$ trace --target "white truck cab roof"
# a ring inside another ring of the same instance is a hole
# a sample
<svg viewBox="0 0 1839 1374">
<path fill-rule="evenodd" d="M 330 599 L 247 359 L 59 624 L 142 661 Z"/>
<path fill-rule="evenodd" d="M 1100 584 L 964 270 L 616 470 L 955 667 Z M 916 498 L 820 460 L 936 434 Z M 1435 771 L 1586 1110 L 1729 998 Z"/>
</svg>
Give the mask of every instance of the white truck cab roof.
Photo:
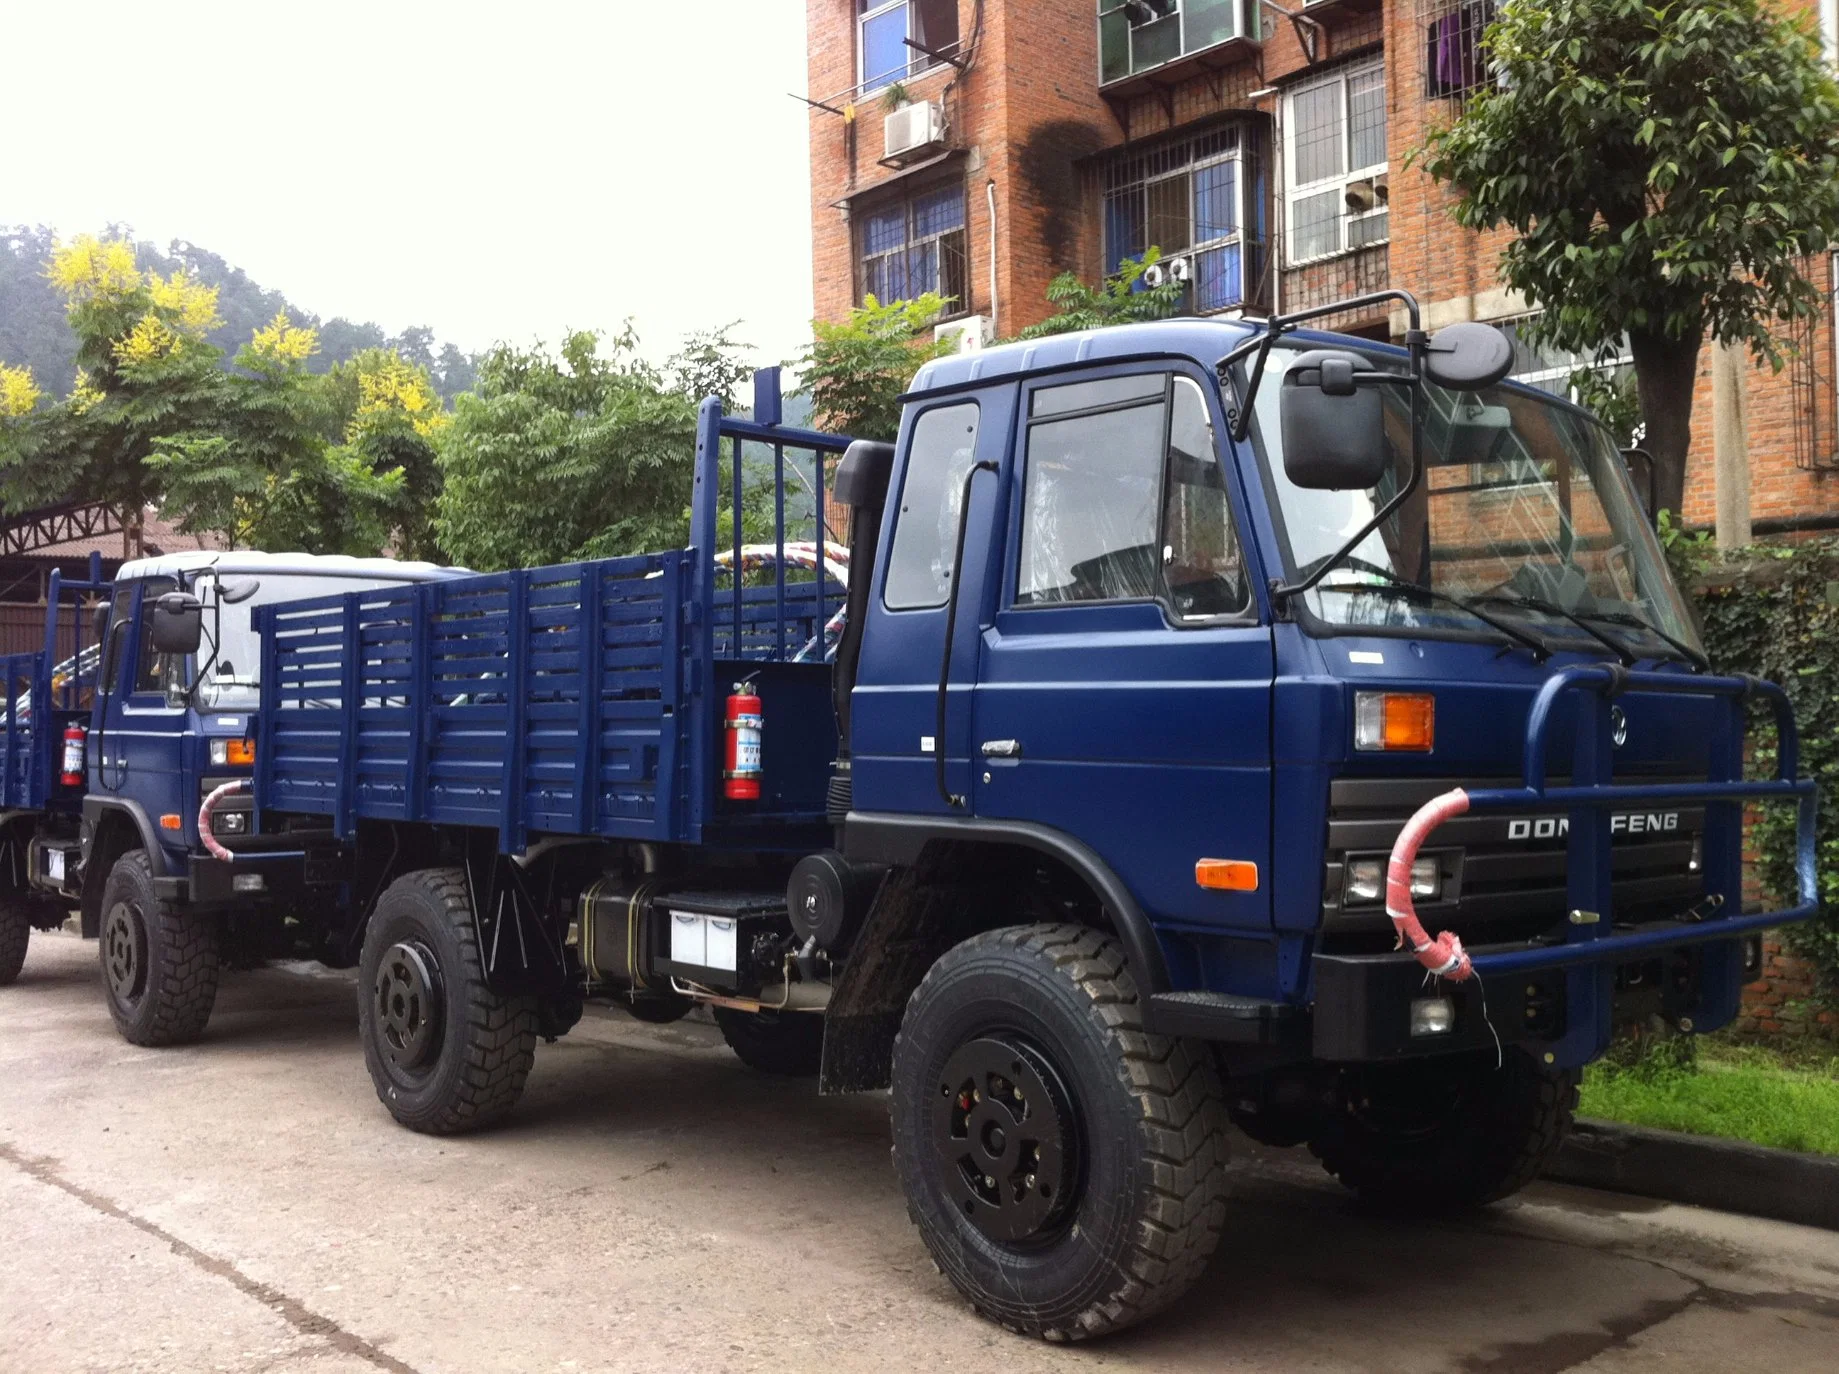
<svg viewBox="0 0 1839 1374">
<path fill-rule="evenodd" d="M 334 555 L 248 551 L 213 551 L 193 550 L 133 560 L 122 564 L 115 577 L 118 582 L 154 576 L 178 576 L 212 568 L 225 575 L 260 575 L 363 579 L 367 581 L 420 582 L 472 575 L 468 570 L 443 566 L 427 562 Z"/>
</svg>

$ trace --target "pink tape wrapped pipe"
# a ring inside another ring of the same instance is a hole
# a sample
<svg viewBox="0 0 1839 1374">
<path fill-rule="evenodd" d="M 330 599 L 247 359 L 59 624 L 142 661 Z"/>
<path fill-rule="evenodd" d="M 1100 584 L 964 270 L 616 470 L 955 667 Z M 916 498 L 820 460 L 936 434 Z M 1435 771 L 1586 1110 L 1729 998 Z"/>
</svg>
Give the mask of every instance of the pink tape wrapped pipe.
<svg viewBox="0 0 1839 1374">
<path fill-rule="evenodd" d="M 203 800 L 198 817 L 198 828 L 203 845 L 212 856 L 222 861 L 234 861 L 235 855 L 218 841 L 212 831 L 211 821 L 213 813 L 218 803 L 227 796 L 249 790 L 251 784 L 249 778 L 231 780 L 215 789 Z"/>
<path fill-rule="evenodd" d="M 1466 792 L 1459 788 L 1433 798 L 1417 811 L 1404 826 L 1392 850 L 1388 863 L 1385 906 L 1403 945 L 1410 945 L 1420 963 L 1433 974 L 1459 983 L 1473 976 L 1472 964 L 1457 935 L 1444 930 L 1432 941 L 1417 917 L 1411 897 L 1411 871 L 1419 848 L 1439 824 L 1470 809 Z"/>
</svg>

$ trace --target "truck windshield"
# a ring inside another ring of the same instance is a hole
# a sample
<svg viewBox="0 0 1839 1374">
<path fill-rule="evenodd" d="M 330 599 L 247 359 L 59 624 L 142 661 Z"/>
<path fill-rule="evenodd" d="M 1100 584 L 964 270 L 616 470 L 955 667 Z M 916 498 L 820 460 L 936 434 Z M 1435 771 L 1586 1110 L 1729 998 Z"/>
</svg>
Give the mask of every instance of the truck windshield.
<svg viewBox="0 0 1839 1374">
<path fill-rule="evenodd" d="M 1404 505 L 1338 562 L 1300 602 L 1321 623 L 1386 632 L 1470 632 L 1498 637 L 1503 620 L 1551 647 L 1601 652 L 1611 643 L 1638 657 L 1697 657 L 1700 643 L 1655 538 L 1627 482 L 1622 459 L 1606 430 L 1586 414 L 1535 392 L 1503 386 L 1470 395 L 1425 387 L 1424 481 Z M 1410 476 L 1409 392 L 1386 387 L 1383 412 L 1391 469 L 1377 488 L 1367 491 L 1311 491 L 1290 483 L 1282 461 L 1279 382 L 1299 348 L 1283 344 L 1273 349 L 1256 399 L 1254 437 L 1277 514 L 1291 578 L 1306 576 L 1334 556 Z M 1394 365 L 1387 355 L 1370 359 L 1374 367 Z"/>
<path fill-rule="evenodd" d="M 252 628 L 252 612 L 259 606 L 400 585 L 400 580 L 226 571 L 221 577 L 226 590 L 253 580 L 259 584 L 252 595 L 239 602 L 219 604 L 219 579 L 209 576 L 199 578 L 195 589 L 203 605 L 203 636 L 196 660 L 199 672 L 194 699 L 200 711 L 251 711 L 259 705 L 260 638 Z"/>
</svg>

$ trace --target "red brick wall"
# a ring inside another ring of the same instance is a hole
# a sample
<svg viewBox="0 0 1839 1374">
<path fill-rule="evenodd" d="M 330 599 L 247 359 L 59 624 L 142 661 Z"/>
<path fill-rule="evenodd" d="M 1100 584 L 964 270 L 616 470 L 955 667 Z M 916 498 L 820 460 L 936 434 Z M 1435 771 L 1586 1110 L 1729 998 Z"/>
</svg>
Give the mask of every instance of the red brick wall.
<svg viewBox="0 0 1839 1374">
<path fill-rule="evenodd" d="M 989 314 L 990 232 L 986 185 L 996 182 L 999 330 L 1007 336 L 1049 314 L 1044 290 L 1054 275 L 1069 268 L 1092 280 L 1101 273 L 1098 195 L 1089 164 L 1104 152 L 1237 111 L 1269 118 L 1277 99 L 1249 100 L 1250 92 L 1306 74 L 1310 67 L 1291 22 L 1261 7 L 1266 39 L 1233 64 L 1111 108 L 1098 93 L 1095 12 L 1089 0 L 985 0 L 972 70 L 963 77 L 944 67 L 907 83 L 916 100 L 946 95 L 951 144 L 966 154 L 949 174 L 962 177 L 966 191 L 968 312 Z M 1433 125 L 1456 115 L 1454 103 L 1424 97 L 1423 36 L 1416 0 L 1386 0 L 1380 8 L 1333 4 L 1310 11 L 1324 26 L 1317 58 L 1327 63 L 1383 44 L 1387 71 L 1391 207 L 1389 248 L 1293 269 L 1283 275 L 1285 305 L 1321 303 L 1390 283 L 1418 294 L 1433 326 L 1459 318 L 1504 318 L 1525 309 L 1501 290 L 1495 266 L 1506 234 L 1477 235 L 1458 228 L 1449 215 L 1450 197 L 1405 163 Z M 856 107 L 854 122 L 814 109 L 810 117 L 815 306 L 819 318 L 839 320 L 856 300 L 851 228 L 836 202 L 890 181 L 895 174 L 879 166 L 884 112 L 878 96 Z M 1796 468 L 1796 429 L 1809 432 L 1790 369 L 1777 374 L 1763 368 L 1750 375 L 1748 391 L 1753 515 L 1759 521 L 1839 511 L 1839 477 Z M 807 0 L 810 95 L 842 108 L 854 102 L 855 0 Z M 1712 405 L 1707 351 L 1696 398 L 1686 514 L 1690 523 L 1710 523 L 1714 509 L 1711 461 Z M 1817 459 L 1839 455 L 1831 319 L 1819 326 L 1810 351 L 1821 379 L 1814 417 Z M 979 8 L 975 0 L 960 0 L 960 40 L 968 49 Z M 1281 178 L 1281 158 L 1272 157 L 1267 168 L 1274 188 Z M 1828 281 L 1824 259 L 1810 267 L 1816 282 Z M 1343 316 L 1330 322 L 1347 327 L 1374 323 Z"/>
</svg>

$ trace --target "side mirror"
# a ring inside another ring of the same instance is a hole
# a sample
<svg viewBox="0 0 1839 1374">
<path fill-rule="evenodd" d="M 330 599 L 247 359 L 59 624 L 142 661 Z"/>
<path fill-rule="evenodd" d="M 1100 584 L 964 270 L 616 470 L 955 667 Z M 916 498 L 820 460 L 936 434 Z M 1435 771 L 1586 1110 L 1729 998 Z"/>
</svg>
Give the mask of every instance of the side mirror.
<svg viewBox="0 0 1839 1374">
<path fill-rule="evenodd" d="M 1376 389 L 1356 385 L 1355 374 L 1370 369 L 1361 356 L 1342 350 L 1313 350 L 1298 355 L 1283 375 L 1280 398 L 1284 469 L 1290 481 L 1300 488 L 1326 490 L 1367 490 L 1377 485 L 1391 462 L 1385 438 L 1381 397 Z"/>
<path fill-rule="evenodd" d="M 1448 390 L 1460 392 L 1478 391 L 1501 382 L 1511 372 L 1514 361 L 1514 346 L 1503 332 L 1489 325 L 1471 322 L 1448 325 L 1428 340 L 1425 369 L 1428 380 Z"/>
<path fill-rule="evenodd" d="M 202 637 L 202 605 L 196 597 L 183 592 L 169 592 L 159 597 L 153 605 L 150 631 L 153 647 L 161 654 L 192 654 L 198 650 Z"/>
<path fill-rule="evenodd" d="M 259 591 L 261 584 L 257 578 L 237 578 L 219 581 L 217 586 L 219 603 L 226 605 L 236 605 L 248 600 Z"/>
</svg>

